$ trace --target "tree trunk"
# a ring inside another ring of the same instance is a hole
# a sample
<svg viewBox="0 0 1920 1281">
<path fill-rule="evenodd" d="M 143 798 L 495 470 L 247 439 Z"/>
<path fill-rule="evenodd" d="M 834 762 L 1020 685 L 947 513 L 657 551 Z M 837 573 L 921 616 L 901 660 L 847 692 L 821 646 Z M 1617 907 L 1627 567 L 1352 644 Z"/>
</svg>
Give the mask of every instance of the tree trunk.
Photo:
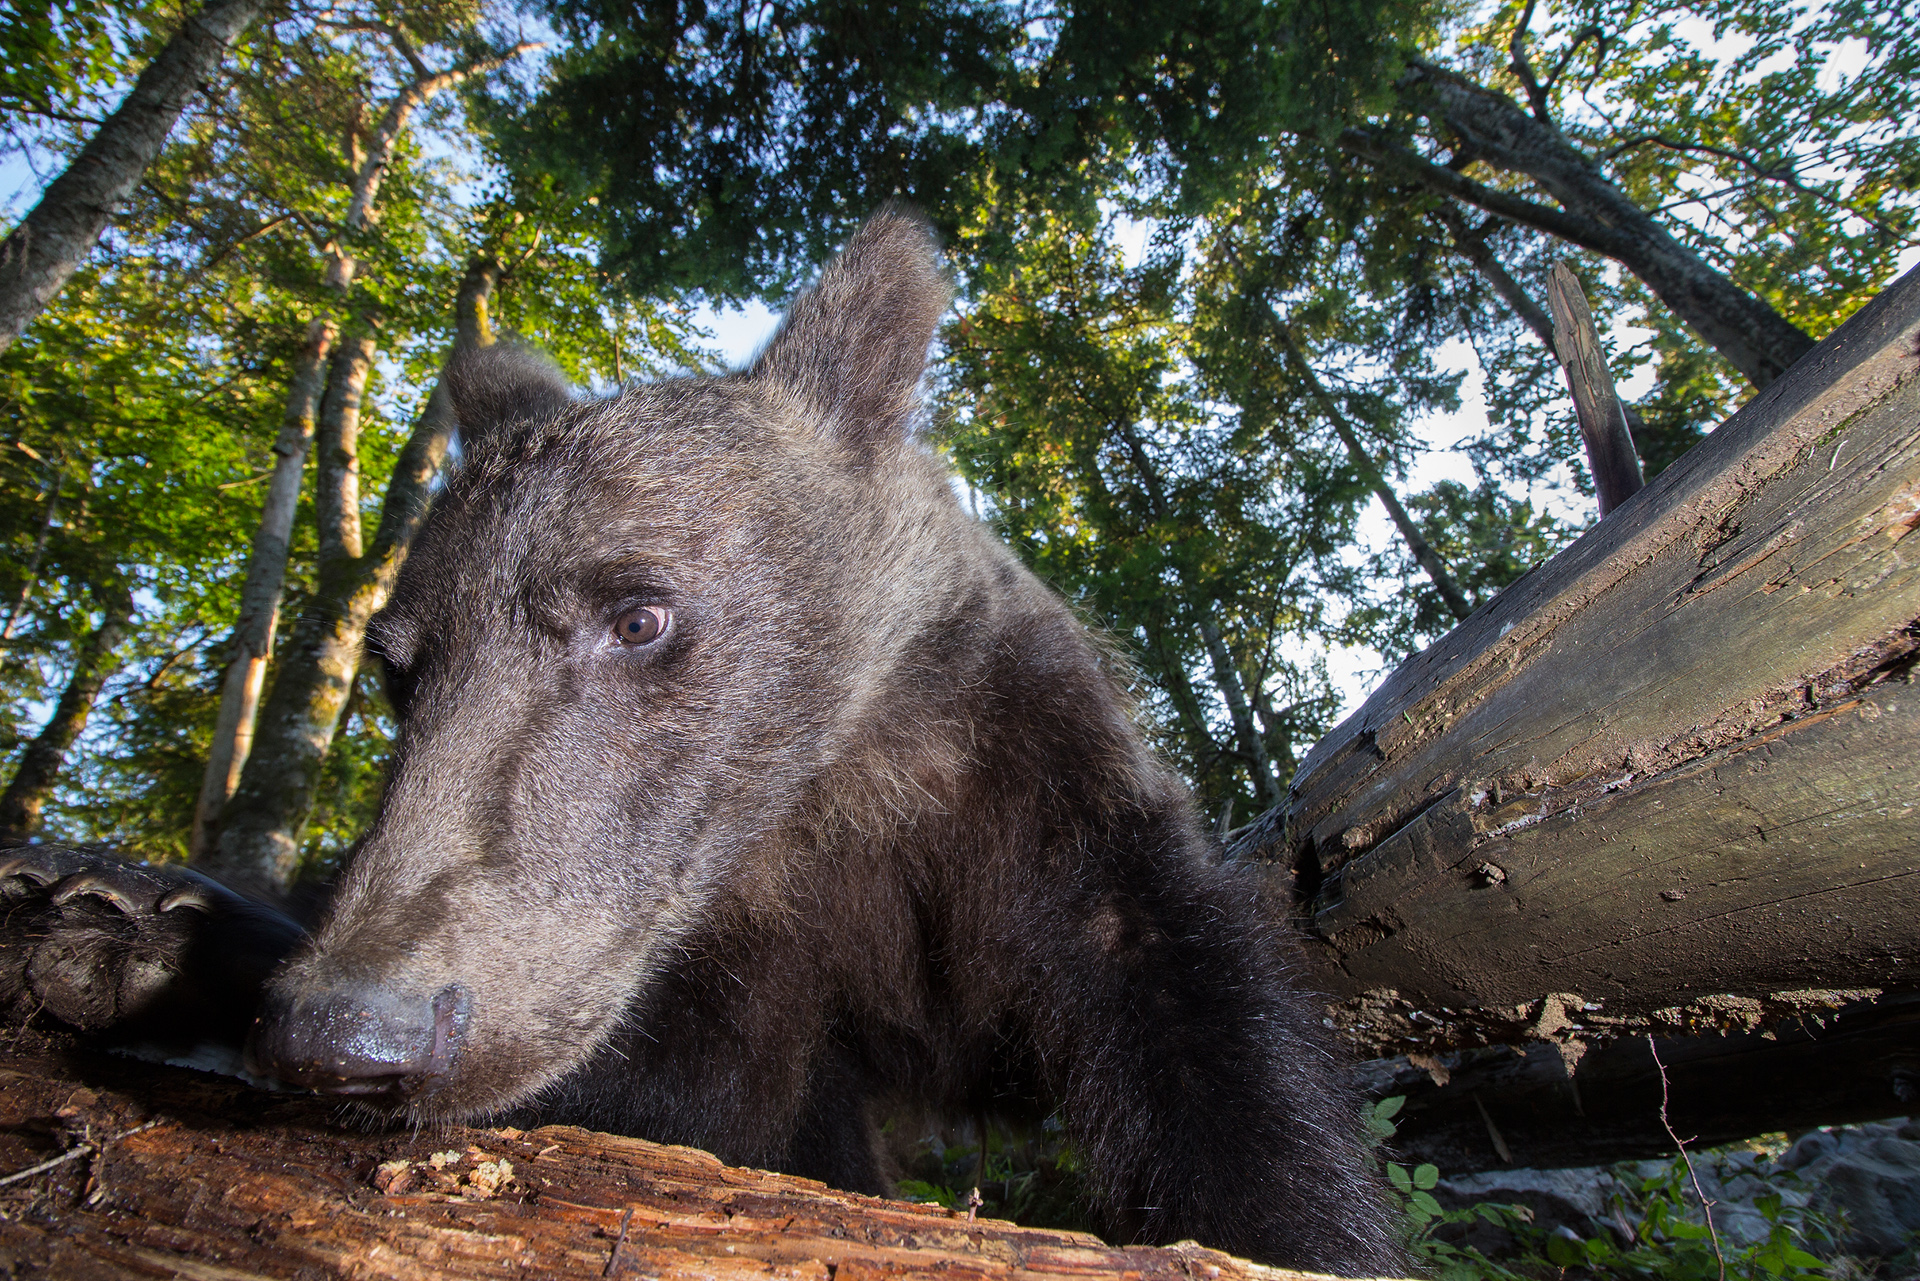
<svg viewBox="0 0 1920 1281">
<path fill-rule="evenodd" d="M 1624 410 L 1614 385 L 1587 299 L 1574 273 L 1564 263 L 1555 265 L 1549 280 L 1548 295 L 1556 318 L 1554 349 L 1563 367 L 1576 410 L 1596 494 L 1599 515 L 1603 518 L 1644 486 L 1637 453 Z"/>
<path fill-rule="evenodd" d="M 84 727 L 100 689 L 114 669 L 113 655 L 130 627 L 135 609 L 129 592 L 122 585 L 109 591 L 102 625 L 75 645 L 73 670 L 48 722 L 23 752 L 13 778 L 0 798 L 0 839 L 25 839 L 39 828 L 42 810 L 56 783 L 67 753 Z"/>
<path fill-rule="evenodd" d="M 1558 358 L 1552 322 L 1546 312 L 1511 275 L 1486 243 L 1485 228 L 1477 232 L 1470 230 L 1458 210 L 1450 202 L 1441 206 L 1436 216 L 1448 229 L 1458 249 L 1492 287 L 1518 318 L 1534 332 L 1550 355 Z M 1630 436 L 1636 440 L 1644 438 L 1643 423 L 1638 411 L 1633 405 L 1617 401 L 1627 421 Z"/>
<path fill-rule="evenodd" d="M 1670 1124 L 1691 1145 L 1710 1147 L 1766 1133 L 1872 1121 L 1912 1113 L 1920 1083 L 1920 995 L 1906 993 L 1782 1019 L 1771 1027 L 1682 1036 L 1668 1028 L 1656 1030 L 1658 1067 L 1644 1035 L 1629 1035 L 1593 1048 L 1541 1041 L 1523 1049 L 1502 1045 L 1431 1056 L 1446 1081 L 1437 1084 L 1430 1069 L 1401 1058 L 1362 1064 L 1359 1075 L 1371 1095 L 1406 1097 L 1393 1142 L 1399 1161 L 1435 1163 L 1449 1177 L 1510 1164 L 1535 1168 L 1597 1165 L 1672 1155 L 1677 1151 L 1660 1117 L 1662 1067 L 1667 1078 Z"/>
<path fill-rule="evenodd" d="M 235 39 L 262 7 L 262 0 L 213 0 L 186 20 L 137 79 L 133 89 L 0 247 L 0 352 L 4 352 L 58 291 L 96 243 L 116 207 L 133 191 L 202 81 L 213 72 Z"/>
<path fill-rule="evenodd" d="M 559 1279 L 660 1278 L 670 1281 L 922 1281 L 1303 1281 L 1309 1274 L 1255 1265 L 1190 1242 L 1170 1247 L 1110 1246 L 1088 1233 L 1024 1227 L 955 1210 L 836 1191 L 813 1180 L 729 1167 L 704 1152 L 565 1126 L 524 1130 L 438 1125 L 424 1131 L 341 1123 L 337 1103 L 249 1089 L 229 1078 L 85 1052 L 68 1040 L 23 1028 L 0 1041 L 7 1124 L 0 1132 L 0 1172 L 13 1183 L 0 1225 L 0 1254 L 26 1276 L 78 1277 Z"/>
<path fill-rule="evenodd" d="M 253 745 L 259 700 L 271 651 L 302 467 L 314 430 L 322 383 L 337 328 L 329 317 L 312 321 L 290 393 L 287 417 L 275 447 L 276 468 L 250 556 L 233 658 L 223 679 L 222 702 L 195 815 L 190 849 L 196 861 L 220 846 L 218 819 L 238 787 Z M 482 59 L 440 74 L 430 73 L 408 54 L 418 76 L 389 103 L 366 150 L 351 142 L 347 158 L 354 176 L 341 232 L 326 245 L 328 289 L 345 298 L 354 283 L 360 262 L 342 247 L 343 238 L 376 222 L 378 195 L 398 143 L 414 111 L 438 93 L 541 45 L 523 41 L 504 57 Z M 322 560 L 328 538 L 346 527 L 337 506 L 348 477 L 325 475 L 320 492 L 334 496 L 334 512 L 322 514 Z M 356 450 L 349 461 L 355 506 L 353 556 L 359 556 Z M 353 392 L 352 416 L 357 430 L 359 392 Z M 357 356 L 371 360 L 371 343 Z M 321 470 L 333 465 L 323 456 Z"/>
<path fill-rule="evenodd" d="M 1284 798 L 1281 782 L 1276 775 L 1270 754 L 1255 722 L 1240 676 L 1220 631 L 1211 618 L 1203 615 L 1198 626 L 1208 651 L 1217 686 L 1220 690 L 1242 748 L 1250 758 L 1251 769 L 1262 798 L 1270 805 L 1277 804 Z"/>
<path fill-rule="evenodd" d="M 1427 542 L 1360 441 L 1357 434 L 1288 332 L 1282 327 L 1282 340 L 1296 368 L 1341 441 L 1354 468 L 1380 501 L 1415 559 L 1427 575 L 1456 619 L 1465 619 L 1473 610 L 1442 561 Z"/>
<path fill-rule="evenodd" d="M 250 552 L 233 642 L 234 653 L 223 679 L 222 698 L 194 820 L 190 856 L 198 860 L 216 841 L 218 816 L 237 786 L 250 752 L 259 700 L 272 651 L 288 553 L 307 453 L 315 431 L 321 393 L 335 331 L 331 320 L 312 320 L 292 381 L 287 407 L 274 448 L 274 467 Z"/>
<path fill-rule="evenodd" d="M 1910 272 L 1622 508 L 1397 671 L 1303 760 L 1287 806 L 1251 825 L 1238 850 L 1297 871 L 1295 909 L 1312 915 L 1319 983 L 1344 998 L 1394 991 L 1438 1022 L 1464 1011 L 1509 1011 L 1556 993 L 1578 993 L 1589 1022 L 1712 1000 L 1765 1001 L 1803 990 L 1920 988 L 1920 827 L 1914 815 L 1913 761 L 1920 757 L 1920 700 L 1912 697 L 1920 637 L 1920 270 Z"/>
<path fill-rule="evenodd" d="M 1370 131 L 1350 128 L 1339 137 L 1341 147 L 1374 163 L 1387 177 L 1404 179 L 1612 257 L 1641 279 L 1672 311 L 1758 388 L 1763 388 L 1813 348 L 1813 340 L 1766 304 L 1709 266 L 1629 198 L 1556 128 L 1537 119 L 1506 97 L 1434 65 L 1415 60 L 1401 85 L 1407 92 L 1423 95 L 1435 120 L 1460 139 L 1462 156 L 1532 179 L 1562 207 L 1557 209 L 1479 184 Z"/>
<path fill-rule="evenodd" d="M 0 630 L 0 640 L 11 640 L 26 613 L 52 531 L 57 520 L 64 476 L 60 470 L 55 469 L 49 484 L 39 527 L 31 554 L 25 567 L 20 587 L 9 609 L 4 628 Z"/>
<path fill-rule="evenodd" d="M 372 548 L 358 554 L 358 500 L 349 512 L 343 495 L 356 472 L 339 459 L 331 466 L 334 490 L 321 501 L 333 514 L 334 533 L 322 536 L 336 553 L 323 557 L 316 592 L 293 629 L 280 670 L 259 720 L 254 750 L 221 819 L 219 843 L 203 862 L 207 870 L 285 886 L 297 871 L 300 835 L 312 810 L 322 766 L 356 676 L 366 623 L 384 604 L 426 511 L 428 488 L 443 462 L 456 422 L 443 381 L 435 387 L 398 460 L 383 500 L 381 517 Z M 502 271 L 496 258 L 487 253 L 470 263 L 457 301 L 457 345 L 491 343 L 484 309 Z M 360 361 L 343 347 L 334 382 L 343 392 L 339 407 L 329 403 L 327 436 L 320 450 L 340 449 L 351 433 L 344 416 L 351 367 Z"/>
<path fill-rule="evenodd" d="M 1271 758 L 1250 711 L 1243 682 L 1211 612 L 1217 603 L 1209 595 L 1195 592 L 1177 563 L 1175 569 L 1200 612 L 1198 629 L 1208 652 L 1216 684 L 1226 704 L 1241 751 L 1246 755 L 1257 791 L 1271 806 L 1283 798 L 1283 782 L 1275 777 Z M 1139 475 L 1156 519 L 1165 519 L 1171 510 L 1158 472 L 1138 435 L 1129 425 L 1117 428 Z"/>
<path fill-rule="evenodd" d="M 316 486 L 315 515 L 318 537 L 318 565 L 323 576 L 334 563 L 358 561 L 363 551 L 358 438 L 361 409 L 376 350 L 374 339 L 363 318 L 342 338 L 334 354 L 316 436 Z"/>
</svg>

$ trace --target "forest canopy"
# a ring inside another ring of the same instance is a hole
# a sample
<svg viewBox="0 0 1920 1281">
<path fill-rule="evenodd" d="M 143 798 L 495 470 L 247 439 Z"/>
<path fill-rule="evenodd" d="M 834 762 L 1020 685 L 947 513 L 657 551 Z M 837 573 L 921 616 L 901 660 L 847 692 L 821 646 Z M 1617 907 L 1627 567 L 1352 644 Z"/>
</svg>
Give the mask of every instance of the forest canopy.
<svg viewBox="0 0 1920 1281">
<path fill-rule="evenodd" d="M 393 712 L 359 648 L 456 442 L 439 370 L 454 350 L 507 337 L 541 348 L 593 395 L 636 379 L 719 369 L 709 308 L 756 298 L 776 307 L 869 212 L 894 199 L 925 209 L 947 244 L 960 299 L 939 341 L 926 429 L 984 518 L 1125 651 L 1156 738 L 1223 830 L 1280 801 L 1297 761 L 1349 699 L 1328 658 L 1414 653 L 1592 523 L 1592 485 L 1544 311 L 1547 269 L 1567 262 L 1592 300 L 1646 474 L 1656 474 L 1920 257 L 1920 35 L 1886 0 L 1699 4 L 1196 0 L 1185 3 L 650 3 L 574 0 L 301 3 L 35 0 L 0 19 L 0 113 L 13 206 L 0 268 L 0 517 L 2 835 L 87 839 L 283 883 L 327 869 L 370 817 L 392 742 Z"/>
</svg>

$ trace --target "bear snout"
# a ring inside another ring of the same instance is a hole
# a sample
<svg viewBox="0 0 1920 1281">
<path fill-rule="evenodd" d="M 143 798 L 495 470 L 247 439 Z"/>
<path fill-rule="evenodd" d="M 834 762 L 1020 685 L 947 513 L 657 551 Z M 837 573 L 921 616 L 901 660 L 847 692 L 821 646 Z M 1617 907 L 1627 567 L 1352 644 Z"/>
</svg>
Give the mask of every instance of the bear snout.
<svg viewBox="0 0 1920 1281">
<path fill-rule="evenodd" d="M 367 984 L 280 995 L 271 998 L 249 1034 L 244 1055 L 249 1071 L 284 1084 L 329 1094 L 363 1096 L 383 1095 L 397 1104 L 427 1095 L 450 1078 L 470 1021 L 471 1003 L 465 988 L 453 983 L 430 997 Z"/>
</svg>

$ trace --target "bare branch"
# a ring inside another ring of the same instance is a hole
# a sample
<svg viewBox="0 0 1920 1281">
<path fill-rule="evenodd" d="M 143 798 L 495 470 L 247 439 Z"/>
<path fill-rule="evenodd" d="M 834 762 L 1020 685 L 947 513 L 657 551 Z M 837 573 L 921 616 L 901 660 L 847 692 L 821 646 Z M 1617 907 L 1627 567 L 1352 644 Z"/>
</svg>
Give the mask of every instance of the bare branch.
<svg viewBox="0 0 1920 1281">
<path fill-rule="evenodd" d="M 1527 32 L 1536 7 L 1536 0 L 1528 0 L 1509 42 L 1510 67 L 1523 86 L 1536 118 L 1544 124 L 1554 125 L 1547 95 L 1535 77 L 1525 50 Z"/>
<path fill-rule="evenodd" d="M 1920 245 L 1920 240 L 1855 207 L 1840 199 L 1800 181 L 1792 164 L 1767 166 L 1749 153 L 1706 143 L 1687 143 L 1652 132 L 1627 139 L 1601 153 L 1597 160 L 1605 163 L 1630 150 L 1649 144 L 1684 154 L 1704 153 L 1734 162 L 1760 179 L 1776 183 L 1821 202 L 1845 214 L 1859 219 L 1882 233 L 1903 243 Z M 1686 204 L 1700 197 L 1690 197 Z"/>
</svg>

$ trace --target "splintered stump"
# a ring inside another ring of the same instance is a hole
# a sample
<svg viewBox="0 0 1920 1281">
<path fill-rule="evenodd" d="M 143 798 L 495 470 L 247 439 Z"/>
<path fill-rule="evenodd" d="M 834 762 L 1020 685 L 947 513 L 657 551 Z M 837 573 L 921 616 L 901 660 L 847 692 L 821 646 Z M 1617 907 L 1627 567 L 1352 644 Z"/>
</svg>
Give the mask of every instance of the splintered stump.
<svg viewBox="0 0 1920 1281">
<path fill-rule="evenodd" d="M 943 1209 L 838 1192 L 815 1181 L 726 1166 L 706 1153 L 569 1127 L 494 1130 L 455 1126 L 418 1133 L 343 1125 L 340 1106 L 305 1097 L 262 1093 L 231 1079 L 96 1054 L 35 1031 L 0 1031 L 0 1265 L 0 1275 L 64 1278 L 184 1278 L 225 1281 L 254 1277 L 453 1278 L 512 1277 L 792 1278 L 796 1281 L 1123 1279 L 1127 1281 L 1282 1281 L 1301 1276 L 1191 1245 L 1115 1248 L 1087 1234 L 1024 1228 Z"/>
</svg>

